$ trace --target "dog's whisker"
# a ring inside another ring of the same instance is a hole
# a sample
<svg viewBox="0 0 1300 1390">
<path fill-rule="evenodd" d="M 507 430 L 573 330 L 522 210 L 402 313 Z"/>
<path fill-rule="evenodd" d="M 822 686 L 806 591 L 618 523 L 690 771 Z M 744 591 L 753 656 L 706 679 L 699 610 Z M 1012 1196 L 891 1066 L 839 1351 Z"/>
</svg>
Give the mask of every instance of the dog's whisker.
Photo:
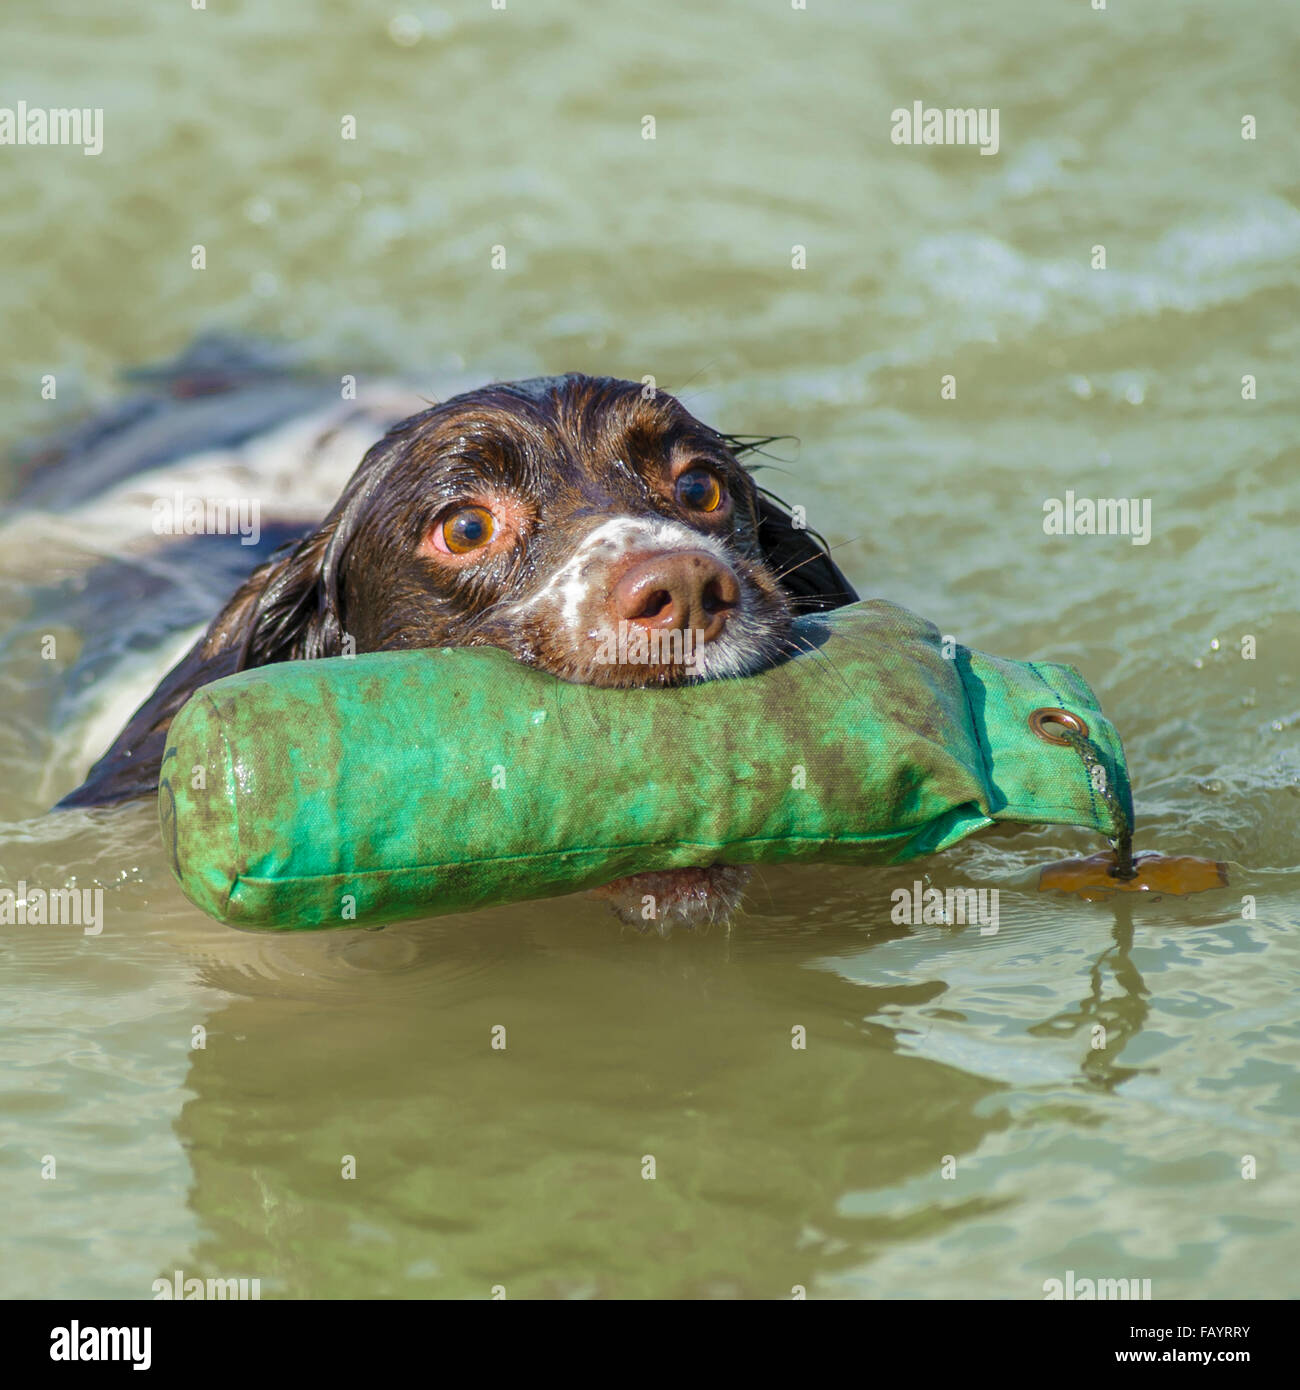
<svg viewBox="0 0 1300 1390">
<path fill-rule="evenodd" d="M 792 442 L 797 448 L 800 442 L 797 436 L 787 435 L 770 436 L 730 434 L 720 436 L 738 458 L 747 457 L 751 452 L 762 457 L 775 459 L 781 463 L 793 463 L 794 459 L 783 459 L 778 456 L 766 452 L 768 445 L 779 442 Z M 755 471 L 768 465 L 755 464 L 746 466 Z"/>
<path fill-rule="evenodd" d="M 802 654 L 818 660 L 820 663 L 813 672 L 814 678 L 830 680 L 836 677 L 850 696 L 856 695 L 853 688 L 830 656 L 815 645 L 792 636 L 786 650 L 787 654 Z"/>
<path fill-rule="evenodd" d="M 804 565 L 826 558 L 822 553 L 815 553 L 776 573 L 775 578 L 779 581 L 800 569 Z M 825 555 L 863 538 L 860 535 L 829 545 L 823 543 Z"/>
</svg>

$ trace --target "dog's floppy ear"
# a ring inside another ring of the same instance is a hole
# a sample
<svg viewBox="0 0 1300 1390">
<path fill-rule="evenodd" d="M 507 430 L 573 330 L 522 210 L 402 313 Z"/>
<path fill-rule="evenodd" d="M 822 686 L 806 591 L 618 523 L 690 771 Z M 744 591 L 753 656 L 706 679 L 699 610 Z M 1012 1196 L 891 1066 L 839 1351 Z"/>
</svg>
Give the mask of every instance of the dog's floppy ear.
<svg viewBox="0 0 1300 1390">
<path fill-rule="evenodd" d="M 796 612 L 825 611 L 856 602 L 859 596 L 844 574 L 830 557 L 825 542 L 818 533 L 796 526 L 790 510 L 779 498 L 762 488 L 757 488 L 757 535 L 764 559 L 775 573 L 781 585 L 791 597 Z"/>
<path fill-rule="evenodd" d="M 222 645 L 235 647 L 239 654 L 237 670 L 283 661 L 341 655 L 344 632 L 339 578 L 341 515 L 331 517 L 321 529 L 304 539 L 284 558 L 258 570 L 234 597 L 210 627 L 208 637 L 217 637 Z"/>
<path fill-rule="evenodd" d="M 296 544 L 289 554 L 262 565 L 247 579 L 203 635 L 165 677 L 128 722 L 106 753 L 94 764 L 83 783 L 58 803 L 56 810 L 107 804 L 155 793 L 170 722 L 190 696 L 201 687 L 242 669 L 279 661 L 341 654 L 343 633 L 337 578 L 337 525 L 333 521 Z"/>
</svg>

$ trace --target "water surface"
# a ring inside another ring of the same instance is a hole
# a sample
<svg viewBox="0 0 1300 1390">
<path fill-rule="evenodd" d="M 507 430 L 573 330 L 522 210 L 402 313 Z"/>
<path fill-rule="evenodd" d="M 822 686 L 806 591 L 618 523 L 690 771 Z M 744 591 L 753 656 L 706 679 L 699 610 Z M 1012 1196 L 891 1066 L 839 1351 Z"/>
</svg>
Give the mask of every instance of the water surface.
<svg viewBox="0 0 1300 1390">
<path fill-rule="evenodd" d="M 232 585 L 167 549 L 120 565 L 146 485 L 46 474 L 0 520 L 0 882 L 104 887 L 106 930 L 0 927 L 0 1294 L 147 1297 L 160 1274 L 260 1277 L 264 1296 L 646 1297 L 1039 1297 L 1049 1277 L 1150 1277 L 1156 1297 L 1296 1295 L 1300 720 L 1300 410 L 1300 191 L 1295 164 L 1297 33 L 1287 8 L 1254 0 L 1087 6 L 841 3 L 445 6 L 320 3 L 100 6 L 82 0 L 7 6 L 0 101 L 104 107 L 105 152 L 1 148 L 0 435 L 16 447 L 122 398 L 117 371 L 172 355 L 212 327 L 288 342 L 326 374 L 428 388 L 569 368 L 659 381 L 721 430 L 792 435 L 765 481 L 810 512 L 863 592 L 907 605 L 968 644 L 1011 657 L 1076 664 L 1126 738 L 1143 847 L 1228 860 L 1232 889 L 1195 899 L 1091 905 L 1035 892 L 1042 862 L 1100 846 L 1072 830 L 998 831 L 915 868 L 767 870 L 731 931 L 641 938 L 581 897 L 393 928 L 270 941 L 227 931 L 187 906 L 170 880 L 150 807 L 49 817 L 45 809 L 82 776 L 98 690 L 132 661 L 141 682 Z M 890 924 L 890 890 L 926 874 L 938 885 L 1000 888 L 999 933 Z M 220 449 L 204 465 L 308 516 L 320 514 L 365 442 L 351 438 L 319 473 L 271 482 L 274 451 Z M 891 145 L 890 111 L 913 103 L 1000 108 L 1000 153 Z M 1065 495 L 1150 499 L 1152 538 L 1045 536 L 1042 503 Z"/>
</svg>

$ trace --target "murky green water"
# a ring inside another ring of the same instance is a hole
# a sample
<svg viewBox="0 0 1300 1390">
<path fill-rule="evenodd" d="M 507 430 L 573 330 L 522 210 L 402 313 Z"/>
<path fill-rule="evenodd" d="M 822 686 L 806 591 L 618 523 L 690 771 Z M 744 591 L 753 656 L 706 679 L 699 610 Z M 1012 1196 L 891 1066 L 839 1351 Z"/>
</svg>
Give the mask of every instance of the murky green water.
<svg viewBox="0 0 1300 1390">
<path fill-rule="evenodd" d="M 160 1274 L 259 1277 L 264 1296 L 651 1296 L 1039 1297 L 1049 1277 L 1150 1277 L 1156 1297 L 1296 1295 L 1300 727 L 1300 409 L 1300 237 L 1294 16 L 1276 3 L 958 4 L 665 5 L 252 3 L 104 5 L 10 0 L 0 63 L 0 102 L 104 107 L 105 152 L 1 147 L 0 387 L 5 442 L 18 443 L 112 395 L 115 369 L 172 354 L 212 325 L 288 338 L 332 373 L 506 376 L 573 368 L 659 381 L 720 429 L 797 435 L 773 484 L 827 532 L 863 593 L 903 602 L 975 647 L 1078 665 L 1126 736 L 1140 816 L 1139 845 L 1230 860 L 1230 891 L 1118 908 L 1039 896 L 1037 866 L 1098 844 L 1070 831 L 995 833 L 911 871 L 770 870 L 729 933 L 639 939 L 583 898 L 390 929 L 270 942 L 225 931 L 186 907 L 167 874 L 149 807 L 92 816 L 42 814 L 82 774 L 67 731 L 67 660 L 41 661 L 39 634 L 53 631 L 72 655 L 94 638 L 58 600 L 87 571 L 94 507 L 4 517 L 0 594 L 9 634 L 0 668 L 0 883 L 103 885 L 108 919 L 101 937 L 51 927 L 0 927 L 0 1294 L 147 1296 Z M 890 925 L 890 890 L 923 872 L 939 885 L 1001 888 L 1000 933 Z M 1000 108 L 1000 152 L 891 145 L 890 111 L 913 103 Z M 1043 501 L 1065 495 L 1151 499 L 1151 541 L 1044 535 Z"/>
</svg>

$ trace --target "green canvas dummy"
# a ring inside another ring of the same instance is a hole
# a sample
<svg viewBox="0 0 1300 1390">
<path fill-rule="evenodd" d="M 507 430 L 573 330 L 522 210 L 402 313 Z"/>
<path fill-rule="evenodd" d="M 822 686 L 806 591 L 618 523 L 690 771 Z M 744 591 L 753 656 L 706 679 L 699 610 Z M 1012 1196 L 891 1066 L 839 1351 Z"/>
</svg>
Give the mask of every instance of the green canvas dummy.
<svg viewBox="0 0 1300 1390">
<path fill-rule="evenodd" d="M 1121 741 L 1072 667 L 1004 660 L 944 642 L 933 625 L 887 602 L 867 602 L 798 620 L 798 639 L 809 651 L 759 675 L 668 689 L 614 690 L 566 683 L 487 648 L 375 654 L 271 665 L 230 676 L 198 690 L 173 722 L 159 785 L 163 839 L 181 888 L 198 907 L 233 926 L 260 929 L 354 927 L 574 892 L 632 873 L 717 863 L 895 863 L 942 850 L 995 821 L 1070 824 L 1116 837 L 1132 824 L 1131 795 Z M 1052 709 L 1083 723 L 1085 735 L 1053 739 Z"/>
</svg>

